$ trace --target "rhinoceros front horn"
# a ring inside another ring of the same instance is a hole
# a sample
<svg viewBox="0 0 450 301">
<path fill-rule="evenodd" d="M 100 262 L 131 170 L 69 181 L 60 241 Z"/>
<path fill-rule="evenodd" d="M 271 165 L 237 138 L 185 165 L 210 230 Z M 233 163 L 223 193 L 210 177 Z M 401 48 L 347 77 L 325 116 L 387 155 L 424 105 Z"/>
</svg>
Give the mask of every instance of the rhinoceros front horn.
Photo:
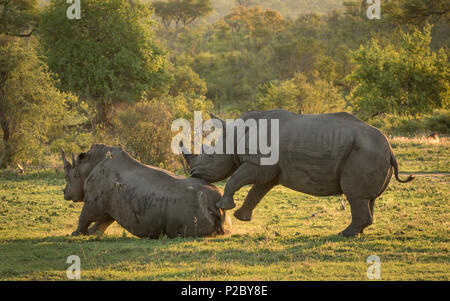
<svg viewBox="0 0 450 301">
<path fill-rule="evenodd" d="M 184 147 L 183 142 L 180 142 L 180 146 L 181 150 L 182 153 L 184 158 L 188 164 L 190 166 L 191 166 L 195 157 L 195 155 L 190 153 L 190 151 Z"/>
<path fill-rule="evenodd" d="M 187 154 L 183 153 L 184 158 L 188 164 L 190 168 L 191 166 L 192 168 L 193 163 L 193 159 L 194 160 L 196 155 L 192 154 Z"/>
<path fill-rule="evenodd" d="M 63 163 L 63 164 L 65 171 L 71 170 L 72 166 L 69 161 L 67 161 L 65 154 L 65 153 L 62 148 L 61 151 L 61 155 Z"/>
</svg>

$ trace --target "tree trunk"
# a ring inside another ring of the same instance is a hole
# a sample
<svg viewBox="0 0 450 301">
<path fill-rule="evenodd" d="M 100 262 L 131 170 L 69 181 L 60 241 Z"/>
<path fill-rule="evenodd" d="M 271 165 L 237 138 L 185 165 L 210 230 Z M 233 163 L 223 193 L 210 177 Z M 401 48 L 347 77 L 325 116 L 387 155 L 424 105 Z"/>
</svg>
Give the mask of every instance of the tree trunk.
<svg viewBox="0 0 450 301">
<path fill-rule="evenodd" d="M 97 105 L 97 110 L 96 123 L 102 128 L 103 128 L 110 125 L 109 120 L 109 116 L 111 112 L 111 105 L 106 102 L 108 101 L 100 101 Z"/>
<path fill-rule="evenodd" d="M 3 132 L 2 140 L 3 148 L 0 153 L 0 169 L 6 168 L 10 164 L 12 160 L 12 156 L 9 144 L 10 136 L 10 129 L 9 122 L 7 118 L 6 107 L 6 99 L 4 87 L 5 87 L 6 78 L 7 72 L 0 72 L 0 126 Z"/>
</svg>

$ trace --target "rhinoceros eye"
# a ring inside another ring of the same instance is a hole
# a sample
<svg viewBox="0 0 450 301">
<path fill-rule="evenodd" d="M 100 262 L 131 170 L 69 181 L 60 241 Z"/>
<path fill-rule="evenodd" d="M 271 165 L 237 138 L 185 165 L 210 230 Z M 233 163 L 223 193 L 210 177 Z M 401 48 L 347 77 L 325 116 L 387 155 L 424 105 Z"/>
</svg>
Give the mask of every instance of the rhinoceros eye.
<svg viewBox="0 0 450 301">
<path fill-rule="evenodd" d="M 80 153 L 78 157 L 80 161 L 81 160 L 82 160 L 86 157 L 86 153 Z"/>
</svg>

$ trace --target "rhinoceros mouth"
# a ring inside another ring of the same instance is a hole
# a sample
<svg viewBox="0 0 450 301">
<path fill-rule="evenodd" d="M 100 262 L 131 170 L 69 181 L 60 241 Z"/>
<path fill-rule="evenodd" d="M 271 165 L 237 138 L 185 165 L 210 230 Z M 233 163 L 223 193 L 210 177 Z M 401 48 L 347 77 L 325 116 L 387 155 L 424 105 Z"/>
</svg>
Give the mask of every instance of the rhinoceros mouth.
<svg viewBox="0 0 450 301">
<path fill-rule="evenodd" d="M 199 178 L 201 177 L 201 173 L 195 168 L 194 168 L 192 169 L 191 169 L 190 173 L 190 177 L 194 177 Z"/>
<path fill-rule="evenodd" d="M 217 234 L 221 235 L 225 234 L 224 227 L 223 229 L 223 224 L 225 220 L 225 211 L 219 208 L 215 208 L 215 210 L 212 210 L 210 211 L 214 219 L 215 225 L 216 230 Z"/>
</svg>

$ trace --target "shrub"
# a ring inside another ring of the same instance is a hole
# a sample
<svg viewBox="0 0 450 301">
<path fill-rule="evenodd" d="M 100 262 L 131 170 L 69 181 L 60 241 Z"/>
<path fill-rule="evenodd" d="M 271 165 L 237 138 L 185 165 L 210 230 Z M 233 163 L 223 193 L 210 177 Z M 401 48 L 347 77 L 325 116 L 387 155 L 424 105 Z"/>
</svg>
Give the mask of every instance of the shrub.
<svg viewBox="0 0 450 301">
<path fill-rule="evenodd" d="M 450 110 L 439 110 L 429 114 L 427 114 L 414 117 L 410 116 L 400 116 L 391 114 L 381 115 L 369 120 L 370 124 L 382 130 L 384 133 L 389 135 L 404 136 L 427 135 L 432 132 L 437 132 L 441 134 L 450 134 Z"/>
<path fill-rule="evenodd" d="M 117 138 L 117 142 L 123 145 L 126 151 L 138 160 L 144 163 L 165 168 L 173 161 L 174 156 L 171 150 L 171 142 L 172 134 L 170 126 L 173 119 L 172 114 L 168 107 L 164 104 L 160 102 L 138 102 L 138 103 L 115 109 L 112 120 L 113 128 L 112 132 Z"/>
<path fill-rule="evenodd" d="M 345 104 L 344 100 L 336 88 L 332 84 L 320 79 L 310 82 L 302 73 L 297 73 L 292 79 L 284 81 L 279 84 L 271 84 L 263 90 L 263 94 L 258 100 L 258 106 L 260 109 L 267 110 L 280 108 L 292 111 L 298 113 L 301 109 L 304 113 L 311 114 L 316 114 L 343 111 Z"/>
<path fill-rule="evenodd" d="M 435 110 L 448 107 L 449 103 L 450 87 L 448 80 L 449 67 L 447 55 L 443 48 L 436 52 L 432 52 L 429 46 L 431 39 L 431 26 L 426 26 L 422 31 L 416 30 L 411 34 L 404 34 L 399 46 L 389 43 L 384 47 L 380 41 L 374 38 L 368 46 L 363 46 L 353 53 L 358 68 L 348 77 L 354 87 L 351 93 L 350 98 L 355 111 L 359 117 L 368 120 L 374 116 L 386 113 L 401 115 L 412 115 L 417 116 L 421 114 L 430 113 Z"/>
</svg>

